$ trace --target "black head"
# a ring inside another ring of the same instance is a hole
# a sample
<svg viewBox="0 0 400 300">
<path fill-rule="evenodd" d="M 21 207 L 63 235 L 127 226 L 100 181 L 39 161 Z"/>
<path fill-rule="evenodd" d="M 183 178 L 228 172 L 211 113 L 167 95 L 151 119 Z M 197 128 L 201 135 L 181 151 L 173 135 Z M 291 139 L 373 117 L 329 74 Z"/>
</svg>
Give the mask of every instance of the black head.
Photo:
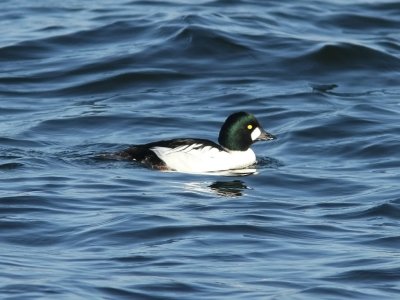
<svg viewBox="0 0 400 300">
<path fill-rule="evenodd" d="M 275 136 L 266 132 L 259 123 L 258 121 L 252 114 L 244 112 L 239 112 L 231 115 L 226 119 L 220 131 L 218 140 L 220 145 L 229 150 L 240 151 L 246 151 L 255 141 L 260 140 L 270 140 L 275 139 Z"/>
</svg>

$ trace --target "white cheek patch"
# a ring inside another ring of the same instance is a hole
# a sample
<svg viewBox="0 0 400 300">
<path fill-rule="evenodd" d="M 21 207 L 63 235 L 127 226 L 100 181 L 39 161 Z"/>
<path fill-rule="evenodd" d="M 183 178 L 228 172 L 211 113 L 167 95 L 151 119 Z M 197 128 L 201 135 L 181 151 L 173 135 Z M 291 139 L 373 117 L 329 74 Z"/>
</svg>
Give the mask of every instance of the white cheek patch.
<svg viewBox="0 0 400 300">
<path fill-rule="evenodd" d="M 257 127 L 252 131 L 251 136 L 252 141 L 255 141 L 261 134 L 261 132 L 259 128 Z"/>
</svg>

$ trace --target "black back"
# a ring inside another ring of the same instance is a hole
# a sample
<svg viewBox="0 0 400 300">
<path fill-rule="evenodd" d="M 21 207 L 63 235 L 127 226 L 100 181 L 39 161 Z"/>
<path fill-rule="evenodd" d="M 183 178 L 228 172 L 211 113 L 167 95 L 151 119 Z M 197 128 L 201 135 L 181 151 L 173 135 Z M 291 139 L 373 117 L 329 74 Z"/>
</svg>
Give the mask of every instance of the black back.
<svg viewBox="0 0 400 300">
<path fill-rule="evenodd" d="M 167 169 L 165 162 L 158 157 L 151 149 L 155 147 L 164 147 L 173 149 L 182 146 L 194 144 L 200 144 L 205 147 L 209 146 L 214 147 L 221 151 L 225 150 L 221 146 L 211 141 L 204 139 L 200 139 L 182 138 L 180 139 L 164 140 L 145 144 L 132 146 L 127 149 L 116 154 L 124 159 L 128 159 L 136 161 L 147 165 L 153 168 L 160 169 Z"/>
</svg>

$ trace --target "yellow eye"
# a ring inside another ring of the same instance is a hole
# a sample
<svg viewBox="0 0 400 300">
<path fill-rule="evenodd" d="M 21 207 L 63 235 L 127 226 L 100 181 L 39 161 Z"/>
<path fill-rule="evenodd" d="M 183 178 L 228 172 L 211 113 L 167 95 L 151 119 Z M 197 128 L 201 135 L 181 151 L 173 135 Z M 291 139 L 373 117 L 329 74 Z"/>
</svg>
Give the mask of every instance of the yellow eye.
<svg viewBox="0 0 400 300">
<path fill-rule="evenodd" d="M 251 130 L 253 127 L 250 123 L 248 126 L 247 124 L 247 129 Z"/>
</svg>

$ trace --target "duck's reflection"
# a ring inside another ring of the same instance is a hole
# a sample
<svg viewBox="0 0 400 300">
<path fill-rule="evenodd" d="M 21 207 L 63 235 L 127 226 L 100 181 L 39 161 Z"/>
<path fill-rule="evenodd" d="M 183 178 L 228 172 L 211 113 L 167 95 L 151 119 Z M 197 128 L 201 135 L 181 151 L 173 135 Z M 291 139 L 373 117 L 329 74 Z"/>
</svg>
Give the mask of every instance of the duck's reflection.
<svg viewBox="0 0 400 300">
<path fill-rule="evenodd" d="M 231 181 L 217 181 L 208 186 L 212 191 L 221 196 L 230 197 L 239 197 L 243 195 L 243 191 L 249 188 L 240 180 L 235 180 Z"/>
<path fill-rule="evenodd" d="M 211 193 L 226 197 L 239 197 L 243 195 L 243 191 L 249 189 L 243 181 L 239 180 L 233 180 L 231 181 L 216 181 L 210 184 L 210 182 L 191 182 L 185 183 L 185 188 L 190 191 L 200 193 L 202 194 L 207 193 Z"/>
</svg>

